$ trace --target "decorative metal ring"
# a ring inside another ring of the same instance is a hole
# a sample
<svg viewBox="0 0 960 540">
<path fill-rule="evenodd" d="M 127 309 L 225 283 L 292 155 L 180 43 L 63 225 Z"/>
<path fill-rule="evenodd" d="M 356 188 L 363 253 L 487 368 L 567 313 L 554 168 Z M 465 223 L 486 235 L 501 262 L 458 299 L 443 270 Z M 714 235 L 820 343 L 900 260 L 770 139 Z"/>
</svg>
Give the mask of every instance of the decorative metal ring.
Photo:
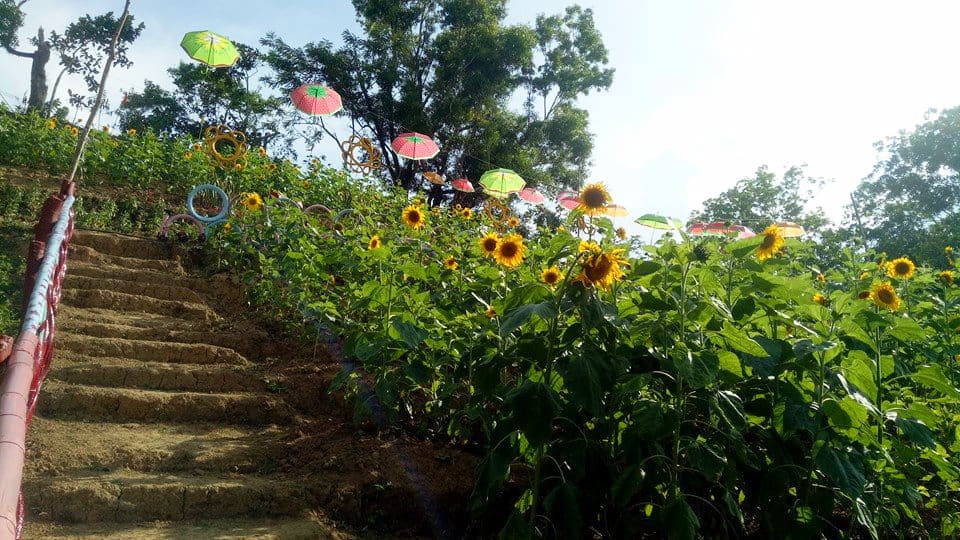
<svg viewBox="0 0 960 540">
<path fill-rule="evenodd" d="M 202 184 L 193 188 L 188 196 L 187 203 L 189 214 L 201 223 L 208 224 L 225 220 L 230 210 L 230 203 L 229 198 L 225 192 L 220 187 L 210 184 Z M 194 200 L 197 194 L 204 191 L 212 191 L 218 196 L 221 202 L 221 212 L 214 216 L 204 216 L 199 214 L 194 207 Z"/>
</svg>

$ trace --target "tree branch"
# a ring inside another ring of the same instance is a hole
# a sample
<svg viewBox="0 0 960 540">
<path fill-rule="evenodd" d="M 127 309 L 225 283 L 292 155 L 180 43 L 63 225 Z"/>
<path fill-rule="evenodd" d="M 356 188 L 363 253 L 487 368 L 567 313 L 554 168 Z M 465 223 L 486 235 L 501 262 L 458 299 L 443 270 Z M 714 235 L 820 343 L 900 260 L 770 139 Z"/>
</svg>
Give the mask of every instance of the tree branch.
<svg viewBox="0 0 960 540">
<path fill-rule="evenodd" d="M 32 59 L 35 55 L 35 53 L 27 53 L 15 50 L 10 45 L 4 45 L 4 48 L 8 53 L 19 57 Z"/>
</svg>

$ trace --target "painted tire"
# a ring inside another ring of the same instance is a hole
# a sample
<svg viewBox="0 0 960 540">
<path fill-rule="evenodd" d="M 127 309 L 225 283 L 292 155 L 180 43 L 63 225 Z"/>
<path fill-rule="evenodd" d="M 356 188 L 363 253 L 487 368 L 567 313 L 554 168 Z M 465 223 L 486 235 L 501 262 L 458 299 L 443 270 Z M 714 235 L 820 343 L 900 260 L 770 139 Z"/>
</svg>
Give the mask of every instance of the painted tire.
<svg viewBox="0 0 960 540">
<path fill-rule="evenodd" d="M 190 215 L 201 222 L 207 224 L 214 223 L 225 220 L 230 210 L 230 202 L 228 196 L 220 187 L 210 184 L 202 184 L 193 188 L 188 197 L 187 204 Z M 221 204 L 221 212 L 214 216 L 202 216 L 197 213 L 194 206 L 194 199 L 196 195 L 203 191 L 212 191 L 220 198 Z"/>
</svg>

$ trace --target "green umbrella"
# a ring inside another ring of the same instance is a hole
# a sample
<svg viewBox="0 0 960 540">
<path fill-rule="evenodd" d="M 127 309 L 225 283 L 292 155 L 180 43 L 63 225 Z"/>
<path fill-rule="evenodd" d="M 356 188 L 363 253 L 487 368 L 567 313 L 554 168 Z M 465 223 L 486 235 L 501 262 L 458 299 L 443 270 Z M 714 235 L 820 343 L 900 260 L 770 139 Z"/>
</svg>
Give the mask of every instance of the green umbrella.
<svg viewBox="0 0 960 540">
<path fill-rule="evenodd" d="M 682 228 L 682 224 L 678 219 L 652 214 L 645 214 L 634 220 L 637 224 L 654 229 L 661 230 L 673 230 Z"/>
<path fill-rule="evenodd" d="M 498 198 L 504 198 L 513 193 L 517 193 L 523 189 L 525 185 L 525 181 L 515 172 L 509 169 L 500 168 L 488 171 L 483 174 L 480 179 L 480 183 L 484 188 L 485 193 Z"/>
<path fill-rule="evenodd" d="M 230 67 L 236 63 L 240 55 L 233 43 L 226 37 L 208 30 L 188 32 L 181 41 L 181 46 L 191 58 L 214 67 Z"/>
</svg>

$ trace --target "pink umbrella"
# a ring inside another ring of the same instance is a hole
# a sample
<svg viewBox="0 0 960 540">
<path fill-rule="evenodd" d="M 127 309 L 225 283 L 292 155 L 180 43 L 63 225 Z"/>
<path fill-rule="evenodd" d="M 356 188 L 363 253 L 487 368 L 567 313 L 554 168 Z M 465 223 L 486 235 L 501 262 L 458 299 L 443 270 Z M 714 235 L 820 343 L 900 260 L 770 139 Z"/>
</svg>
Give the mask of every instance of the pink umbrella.
<svg viewBox="0 0 960 540">
<path fill-rule="evenodd" d="M 726 227 L 724 222 L 719 221 L 708 223 L 700 222 L 696 222 L 692 224 L 687 228 L 687 233 L 695 235 L 721 235 L 725 234 Z"/>
<path fill-rule="evenodd" d="M 295 106 L 301 111 L 311 115 L 327 116 L 335 113 L 342 109 L 342 100 L 340 95 L 332 89 L 326 86 L 319 84 L 305 84 L 298 87 L 291 92 L 291 98 Z"/>
<path fill-rule="evenodd" d="M 459 178 L 452 181 L 453 188 L 459 191 L 471 193 L 475 192 L 475 188 L 469 180 L 465 178 Z"/>
<path fill-rule="evenodd" d="M 530 187 L 522 189 L 519 193 L 519 197 L 524 200 L 528 202 L 538 204 L 543 203 L 545 199 L 544 195 L 535 189 Z"/>
<path fill-rule="evenodd" d="M 567 209 L 572 210 L 578 207 L 580 203 L 579 192 L 566 190 L 560 192 L 557 199 L 560 204 Z"/>
<path fill-rule="evenodd" d="M 439 152 L 439 146 L 428 136 L 420 133 L 412 132 L 400 134 L 391 144 L 392 149 L 400 156 L 413 160 L 423 160 L 435 157 Z"/>
<path fill-rule="evenodd" d="M 757 234 L 748 227 L 744 225 L 733 225 L 728 228 L 728 232 L 737 232 L 737 239 L 743 239 L 753 237 Z"/>
</svg>

